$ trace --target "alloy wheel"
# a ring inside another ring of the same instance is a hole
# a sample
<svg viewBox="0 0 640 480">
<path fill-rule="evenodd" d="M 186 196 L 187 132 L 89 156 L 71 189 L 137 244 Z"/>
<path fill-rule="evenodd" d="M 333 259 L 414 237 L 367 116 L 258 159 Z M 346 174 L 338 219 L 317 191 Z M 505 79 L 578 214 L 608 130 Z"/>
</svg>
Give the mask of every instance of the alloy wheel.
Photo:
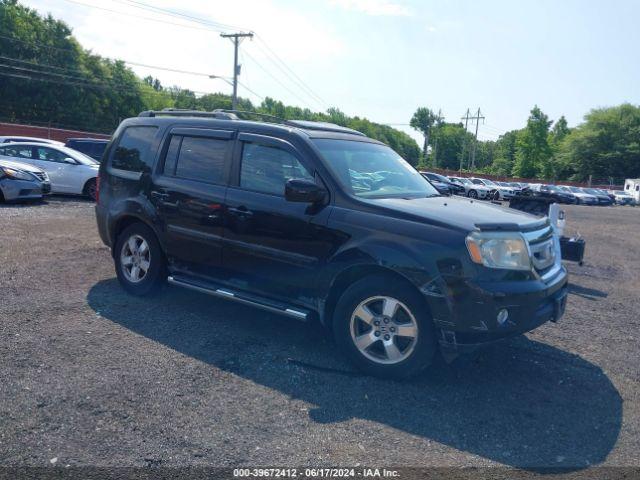
<svg viewBox="0 0 640 480">
<path fill-rule="evenodd" d="M 360 353 L 368 359 L 378 364 L 396 364 L 408 358 L 412 353 L 416 345 L 418 337 L 418 325 L 415 318 L 407 306 L 395 298 L 387 296 L 376 296 L 368 298 L 360 303 L 353 312 L 350 322 L 350 329 L 352 341 Z"/>
<path fill-rule="evenodd" d="M 139 235 L 134 234 L 123 244 L 120 255 L 120 259 L 124 276 L 129 282 L 138 283 L 142 281 L 146 276 L 149 270 L 151 263 L 151 259 L 149 246 L 146 240 Z"/>
</svg>

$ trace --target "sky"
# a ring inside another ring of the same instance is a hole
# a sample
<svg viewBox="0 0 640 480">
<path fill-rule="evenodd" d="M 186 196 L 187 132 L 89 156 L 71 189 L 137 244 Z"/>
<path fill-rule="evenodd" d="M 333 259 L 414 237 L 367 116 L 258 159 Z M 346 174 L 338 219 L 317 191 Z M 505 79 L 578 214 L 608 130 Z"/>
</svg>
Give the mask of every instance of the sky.
<svg viewBox="0 0 640 480">
<path fill-rule="evenodd" d="M 479 123 L 479 139 L 494 140 L 505 131 L 524 127 L 530 109 L 536 104 L 554 121 L 564 114 L 571 127 L 579 124 L 590 109 L 627 102 L 640 104 L 640 28 L 640 0 L 521 0 L 517 1 L 433 0 L 23 0 L 24 4 L 67 22 L 82 45 L 97 54 L 140 64 L 232 77 L 234 48 L 229 40 L 220 37 L 220 32 L 254 31 L 255 39 L 243 41 L 240 48 L 241 73 L 239 95 L 258 103 L 266 96 L 318 111 L 334 106 L 346 113 L 397 126 L 420 141 L 420 136 L 407 125 L 416 107 L 425 106 L 441 113 L 446 121 L 460 121 L 468 109 L 474 114 L 480 108 L 485 119 Z M 137 75 L 158 77 L 165 86 L 175 85 L 201 92 L 231 92 L 231 87 L 223 80 L 131 65 Z M 183 15 L 178 17 L 147 9 L 146 4 Z M 470 132 L 476 127 L 469 122 Z"/>
</svg>

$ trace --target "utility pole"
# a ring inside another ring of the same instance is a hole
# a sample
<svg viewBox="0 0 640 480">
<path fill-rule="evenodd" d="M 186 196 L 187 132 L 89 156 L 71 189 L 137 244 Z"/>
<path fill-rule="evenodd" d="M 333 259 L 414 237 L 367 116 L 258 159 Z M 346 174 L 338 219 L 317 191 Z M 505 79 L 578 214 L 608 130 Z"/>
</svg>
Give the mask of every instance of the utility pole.
<svg viewBox="0 0 640 480">
<path fill-rule="evenodd" d="M 460 158 L 460 164 L 459 171 L 462 172 L 463 166 L 463 160 L 465 155 L 466 145 L 466 136 L 465 134 L 465 139 L 463 151 Z M 467 132 L 467 128 L 469 119 L 470 112 L 468 108 L 465 116 L 460 119 L 465 120 L 465 133 Z"/>
<path fill-rule="evenodd" d="M 438 140 L 438 136 L 436 136 L 436 137 L 432 154 L 433 158 L 433 167 L 437 169 L 437 152 Z M 443 118 L 441 114 L 441 109 L 439 109 L 437 119 L 436 117 L 435 126 L 437 128 L 439 128 L 439 125 Z"/>
<path fill-rule="evenodd" d="M 479 106 L 476 116 L 471 118 L 476 121 L 475 138 L 474 147 L 473 147 L 471 163 L 471 171 L 475 170 L 475 160 L 478 140 L 477 140 L 479 124 L 481 118 L 484 122 L 485 117 L 481 115 L 481 111 Z"/>
<path fill-rule="evenodd" d="M 237 109 L 237 92 L 238 76 L 240 73 L 240 65 L 238 65 L 238 51 L 240 40 L 245 37 L 253 38 L 254 33 L 250 32 L 248 33 L 239 33 L 227 34 L 221 33 L 220 36 L 224 38 L 232 38 L 234 45 L 234 65 L 233 86 L 232 107 L 233 111 Z"/>
</svg>

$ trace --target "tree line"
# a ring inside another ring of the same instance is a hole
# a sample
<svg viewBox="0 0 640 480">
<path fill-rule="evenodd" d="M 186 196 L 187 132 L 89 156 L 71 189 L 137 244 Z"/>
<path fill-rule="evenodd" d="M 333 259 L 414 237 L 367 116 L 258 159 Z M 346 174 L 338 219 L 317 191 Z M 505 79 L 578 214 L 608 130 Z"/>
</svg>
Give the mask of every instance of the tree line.
<svg viewBox="0 0 640 480">
<path fill-rule="evenodd" d="M 629 104 L 591 110 L 581 125 L 570 129 L 564 116 L 553 122 L 537 105 L 532 109 L 524 128 L 503 133 L 496 141 L 480 141 L 474 146 L 474 137 L 461 123 L 447 122 L 427 107 L 418 107 L 409 124 L 425 137 L 422 149 L 413 138 L 402 131 L 355 116 L 349 116 L 335 107 L 323 112 L 288 105 L 267 96 L 261 103 L 256 105 L 246 98 L 239 98 L 238 109 L 288 118 L 330 122 L 358 130 L 387 144 L 411 163 L 420 167 L 468 170 L 474 147 L 476 172 L 530 178 L 585 181 L 590 176 L 597 178 L 640 177 L 640 107 Z M 69 26 L 49 15 L 44 16 L 14 0 L 0 0 L 0 119 L 15 122 L 46 123 L 58 126 L 98 132 L 111 133 L 122 119 L 133 116 L 144 110 L 158 110 L 169 107 L 203 110 L 231 109 L 231 96 L 221 93 L 201 94 L 176 86 L 165 87 L 154 77 L 140 78 L 122 61 L 102 57 L 84 49 L 74 37 Z"/>
<path fill-rule="evenodd" d="M 133 116 L 144 110 L 159 110 L 163 108 L 182 108 L 202 110 L 231 109 L 231 96 L 220 93 L 197 95 L 193 91 L 176 86 L 164 87 L 158 79 L 150 77 L 141 79 L 122 61 L 105 58 L 83 49 L 66 23 L 22 5 L 16 0 L 0 0 L 0 118 L 6 121 L 51 123 L 58 126 L 98 132 L 111 133 L 122 119 Z M 309 109 L 286 105 L 280 101 L 267 97 L 258 106 L 245 98 L 239 98 L 238 109 L 273 115 L 286 119 L 298 119 L 330 122 L 358 130 L 387 144 L 415 166 L 418 162 L 421 154 L 419 146 L 410 135 L 386 125 L 379 124 L 357 116 L 349 116 L 335 107 L 323 112 L 314 112 Z"/>
<path fill-rule="evenodd" d="M 506 132 L 495 141 L 477 141 L 475 162 L 476 171 L 507 177 L 536 178 L 551 181 L 563 180 L 586 181 L 591 177 L 601 179 L 640 178 L 640 107 L 626 103 L 618 106 L 594 109 L 585 116 L 583 123 L 574 128 L 569 128 L 564 115 L 554 122 L 537 106 L 532 109 L 524 128 Z M 420 166 L 456 170 L 469 168 L 469 161 L 475 140 L 474 136 L 466 130 L 462 123 L 448 123 L 441 119 L 430 108 L 420 107 L 413 115 L 410 125 L 424 135 L 425 140 Z"/>
</svg>

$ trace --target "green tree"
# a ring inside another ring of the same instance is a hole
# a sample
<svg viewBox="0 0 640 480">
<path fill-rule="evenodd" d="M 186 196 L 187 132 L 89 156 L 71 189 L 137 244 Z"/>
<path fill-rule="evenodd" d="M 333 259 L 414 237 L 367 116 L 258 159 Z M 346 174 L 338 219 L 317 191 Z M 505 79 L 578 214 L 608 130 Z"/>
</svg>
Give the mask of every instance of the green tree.
<svg viewBox="0 0 640 480">
<path fill-rule="evenodd" d="M 423 135 L 424 139 L 423 155 L 426 160 L 428 152 L 428 146 L 432 129 L 438 117 L 433 111 L 425 107 L 420 107 L 414 113 L 410 121 L 410 126 Z"/>
<path fill-rule="evenodd" d="M 455 170 L 459 169 L 463 155 L 465 144 L 469 144 L 473 139 L 473 135 L 467 132 L 462 124 L 458 123 L 444 123 L 433 130 L 432 141 L 435 145 L 437 141 L 437 149 L 435 149 L 435 155 L 432 163 L 439 168 Z"/>
<path fill-rule="evenodd" d="M 516 150 L 515 161 L 513 169 L 513 175 L 525 178 L 534 178 L 544 169 L 544 164 L 550 160 L 552 153 L 548 141 L 549 128 L 552 122 L 548 118 L 548 116 L 541 111 L 537 105 L 531 111 L 526 127 L 518 133 L 516 141 Z"/>
<path fill-rule="evenodd" d="M 640 177 L 640 107 L 626 103 L 615 107 L 595 109 L 585 116 L 585 122 L 570 132 L 562 142 L 559 149 L 559 157 L 562 163 L 574 179 L 581 181 L 588 179 L 589 175 L 598 178 L 614 177 L 619 178 L 635 178 Z"/>
</svg>

